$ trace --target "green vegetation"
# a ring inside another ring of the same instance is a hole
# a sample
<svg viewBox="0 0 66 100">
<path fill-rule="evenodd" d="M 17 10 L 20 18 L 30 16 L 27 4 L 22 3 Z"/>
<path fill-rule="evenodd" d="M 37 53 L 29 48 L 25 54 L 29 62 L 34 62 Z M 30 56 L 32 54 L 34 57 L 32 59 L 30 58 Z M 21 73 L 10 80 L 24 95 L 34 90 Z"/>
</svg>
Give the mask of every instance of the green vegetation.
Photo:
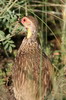
<svg viewBox="0 0 66 100">
<path fill-rule="evenodd" d="M 8 79 L 11 77 L 11 72 L 13 59 L 15 56 L 19 46 L 21 43 L 22 38 L 20 38 L 21 34 L 26 31 L 25 30 L 24 28 L 18 21 L 18 19 L 24 17 L 22 16 L 32 15 L 38 18 L 39 22 L 40 24 L 41 22 L 40 28 L 41 30 L 40 35 L 39 35 L 42 48 L 44 51 L 50 58 L 55 70 L 55 75 L 53 81 L 53 89 L 51 93 L 47 98 L 47 100 L 66 100 L 66 65 L 66 2 L 63 0 L 38 0 L 40 1 L 36 0 L 0 0 L 0 87 L 3 84 L 8 85 L 9 81 L 12 82 Z M 9 60 L 12 60 L 10 64 L 9 61 Z M 16 39 L 17 37 L 17 41 L 16 43 Z"/>
</svg>

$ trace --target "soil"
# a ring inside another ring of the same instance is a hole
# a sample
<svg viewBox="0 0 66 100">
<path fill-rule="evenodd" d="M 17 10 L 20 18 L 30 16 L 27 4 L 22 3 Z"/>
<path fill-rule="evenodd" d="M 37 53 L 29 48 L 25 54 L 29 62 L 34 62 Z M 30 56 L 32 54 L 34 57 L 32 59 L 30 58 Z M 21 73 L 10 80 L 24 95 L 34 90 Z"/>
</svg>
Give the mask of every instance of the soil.
<svg viewBox="0 0 66 100">
<path fill-rule="evenodd" d="M 10 71 L 8 74 L 7 70 L 9 66 L 7 66 L 8 64 L 8 62 L 12 62 L 14 61 L 10 58 L 6 57 L 6 56 L 2 50 L 0 50 L 0 71 L 3 71 L 1 72 L 5 74 L 3 75 L 2 76 L 0 72 L 0 100 L 16 100 L 14 96 L 12 82 L 12 73 Z M 1 81 L 3 78 L 4 82 L 3 81 L 1 85 Z"/>
</svg>

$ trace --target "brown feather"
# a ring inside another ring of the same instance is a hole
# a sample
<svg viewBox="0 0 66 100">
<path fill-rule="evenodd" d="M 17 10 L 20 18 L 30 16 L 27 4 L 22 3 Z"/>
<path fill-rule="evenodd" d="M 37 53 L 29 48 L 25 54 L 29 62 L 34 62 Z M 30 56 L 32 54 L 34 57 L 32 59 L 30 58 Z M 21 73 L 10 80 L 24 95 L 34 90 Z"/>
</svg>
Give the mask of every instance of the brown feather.
<svg viewBox="0 0 66 100">
<path fill-rule="evenodd" d="M 14 90 L 15 96 L 17 100 L 39 100 L 39 86 L 40 70 L 40 64 L 41 50 L 39 46 L 39 45 L 35 39 L 35 41 L 29 40 L 31 39 L 24 38 L 24 39 L 19 49 L 18 54 L 15 60 L 15 64 L 13 72 L 13 76 Z M 44 100 L 44 96 L 46 96 L 47 95 L 49 90 L 51 90 L 51 86 L 52 84 L 51 80 L 53 73 L 52 65 L 51 65 L 50 61 L 47 56 L 43 53 L 42 58 L 42 64 L 41 68 L 42 66 L 41 81 L 41 88 L 42 92 L 41 96 L 41 100 Z"/>
</svg>

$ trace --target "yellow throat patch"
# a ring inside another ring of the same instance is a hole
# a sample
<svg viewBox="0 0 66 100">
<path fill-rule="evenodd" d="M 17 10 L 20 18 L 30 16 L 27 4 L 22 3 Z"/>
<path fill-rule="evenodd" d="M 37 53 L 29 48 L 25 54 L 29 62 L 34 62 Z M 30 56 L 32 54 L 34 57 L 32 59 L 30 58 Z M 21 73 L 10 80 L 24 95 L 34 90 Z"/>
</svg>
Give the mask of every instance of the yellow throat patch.
<svg viewBox="0 0 66 100">
<path fill-rule="evenodd" d="M 30 29 L 28 29 L 27 38 L 30 38 L 32 34 Z"/>
</svg>

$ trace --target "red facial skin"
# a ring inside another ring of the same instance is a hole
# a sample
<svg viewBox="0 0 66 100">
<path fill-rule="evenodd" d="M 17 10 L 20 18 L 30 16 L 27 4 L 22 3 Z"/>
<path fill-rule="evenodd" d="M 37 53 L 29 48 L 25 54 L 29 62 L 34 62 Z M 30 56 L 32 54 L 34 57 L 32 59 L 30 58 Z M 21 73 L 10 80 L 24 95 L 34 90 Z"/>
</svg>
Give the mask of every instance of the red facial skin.
<svg viewBox="0 0 66 100">
<path fill-rule="evenodd" d="M 21 22 L 23 25 L 26 21 L 27 23 L 27 18 L 25 17 L 23 17 L 21 21 Z"/>
<path fill-rule="evenodd" d="M 21 23 L 27 28 L 29 28 L 31 24 L 31 22 L 27 17 L 23 17 L 21 20 Z"/>
</svg>

